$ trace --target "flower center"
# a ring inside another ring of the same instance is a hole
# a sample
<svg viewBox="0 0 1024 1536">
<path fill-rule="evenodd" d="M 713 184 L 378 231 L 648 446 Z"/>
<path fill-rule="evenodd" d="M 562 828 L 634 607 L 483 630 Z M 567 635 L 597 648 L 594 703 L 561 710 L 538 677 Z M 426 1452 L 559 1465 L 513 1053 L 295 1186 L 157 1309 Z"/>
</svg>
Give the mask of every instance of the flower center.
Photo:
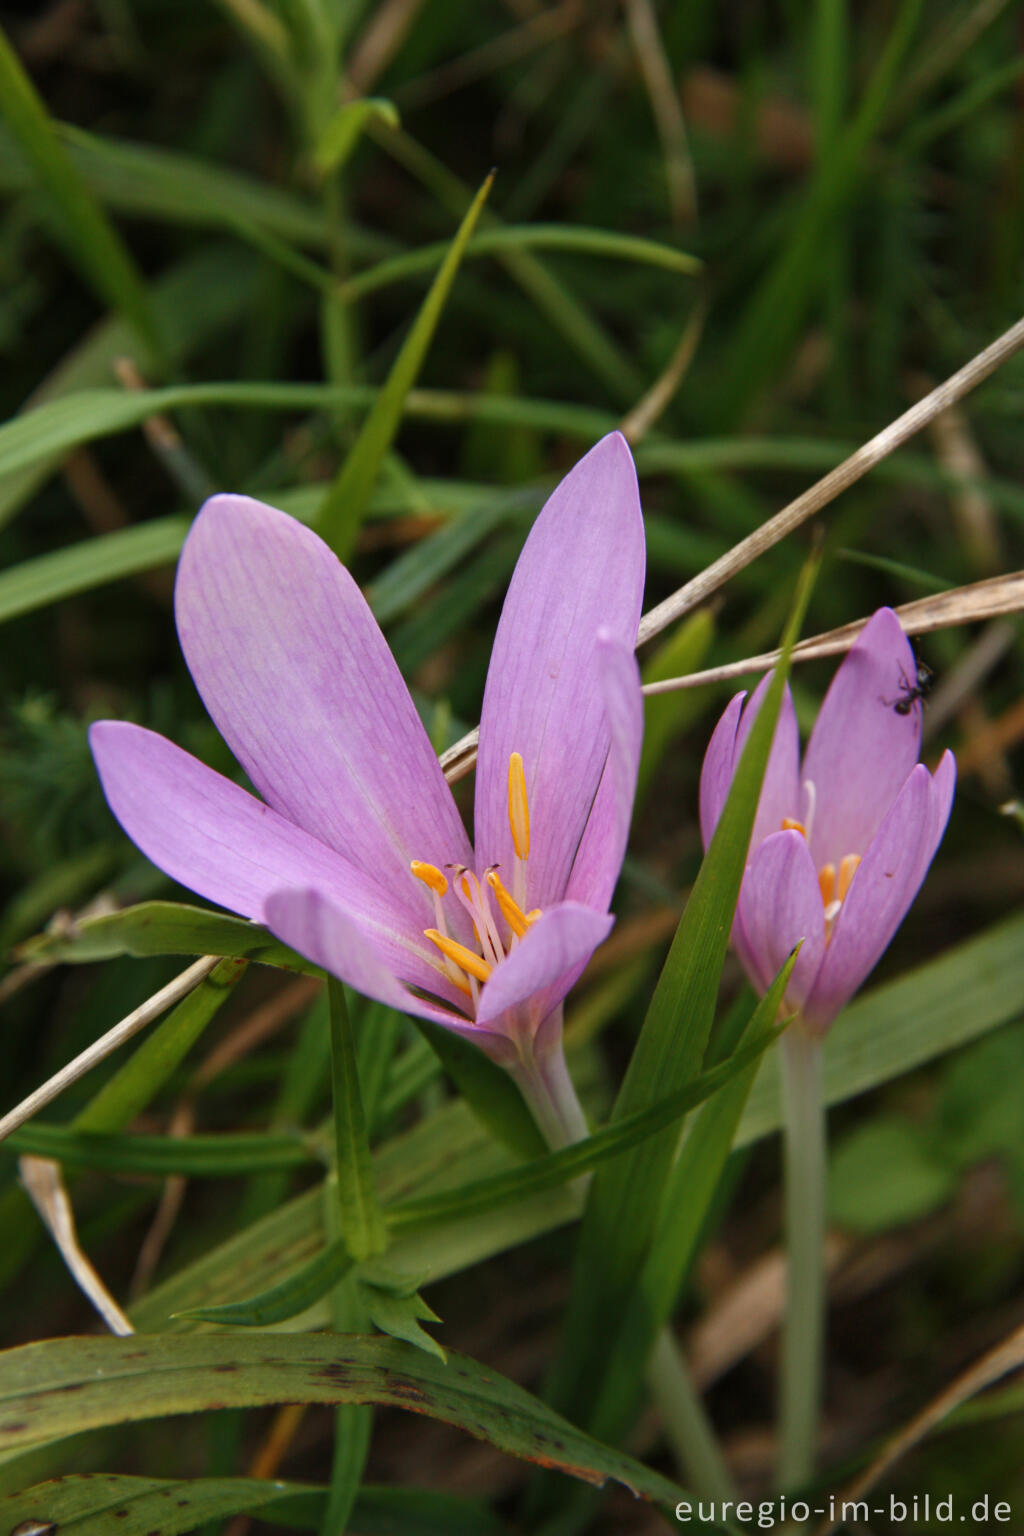
<svg viewBox="0 0 1024 1536">
<path fill-rule="evenodd" d="M 834 863 L 828 861 L 818 869 L 818 881 L 824 908 L 826 927 L 826 944 L 831 937 L 834 924 L 861 860 L 861 856 L 853 853 L 844 856 L 840 862 L 838 872 Z M 801 822 L 785 816 L 782 821 L 782 830 L 796 830 L 806 839 L 808 835 L 807 829 Z"/>
<path fill-rule="evenodd" d="M 510 755 L 508 777 L 508 815 L 515 856 L 511 892 L 505 887 L 496 866 L 486 869 L 482 883 L 474 872 L 461 865 L 447 865 L 451 878 L 436 866 L 416 859 L 409 864 L 412 875 L 428 887 L 433 897 L 436 926 L 424 929 L 424 935 L 439 950 L 448 979 L 476 1005 L 479 999 L 479 987 L 515 946 L 541 914 L 539 909 L 525 911 L 526 869 L 530 848 L 530 819 L 523 759 L 517 751 Z M 445 897 L 453 896 L 470 916 L 477 948 L 471 948 L 450 936 L 446 916 Z M 497 916 L 491 903 L 492 896 L 497 909 Z"/>
</svg>

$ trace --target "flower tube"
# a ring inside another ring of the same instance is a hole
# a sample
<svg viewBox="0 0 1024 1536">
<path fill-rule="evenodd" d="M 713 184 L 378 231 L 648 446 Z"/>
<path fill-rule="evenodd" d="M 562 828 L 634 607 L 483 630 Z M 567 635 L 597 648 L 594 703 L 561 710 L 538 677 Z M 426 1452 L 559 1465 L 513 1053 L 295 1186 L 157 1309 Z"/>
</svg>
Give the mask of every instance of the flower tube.
<svg viewBox="0 0 1024 1536">
<path fill-rule="evenodd" d="M 313 532 L 283 513 L 250 498 L 219 494 L 203 505 L 183 546 L 174 595 L 177 629 L 188 667 L 211 717 L 261 798 L 257 798 L 153 732 L 108 720 L 91 728 L 91 746 L 109 805 L 128 835 L 157 866 L 202 897 L 267 926 L 297 951 L 370 997 L 463 1033 L 514 1074 L 549 1139 L 566 1140 L 586 1130 L 563 1065 L 561 1002 L 614 922 L 608 910 L 626 846 L 642 735 L 642 702 L 634 651 L 644 580 L 644 537 L 635 472 L 626 440 L 614 432 L 597 444 L 557 486 L 536 520 L 517 563 L 500 618 L 484 692 L 475 790 L 475 847 L 471 844 L 416 708 L 375 619 L 350 573 Z"/>
</svg>

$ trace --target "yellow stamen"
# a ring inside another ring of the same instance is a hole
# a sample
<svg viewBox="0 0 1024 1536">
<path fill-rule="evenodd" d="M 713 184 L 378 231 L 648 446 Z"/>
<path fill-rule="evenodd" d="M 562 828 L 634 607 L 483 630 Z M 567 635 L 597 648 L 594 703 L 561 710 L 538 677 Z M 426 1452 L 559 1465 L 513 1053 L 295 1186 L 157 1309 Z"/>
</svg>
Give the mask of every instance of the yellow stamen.
<svg viewBox="0 0 1024 1536">
<path fill-rule="evenodd" d="M 447 959 L 451 959 L 468 974 L 483 982 L 488 981 L 493 967 L 467 947 L 432 928 L 424 930 L 425 935 L 441 952 Z"/>
<path fill-rule="evenodd" d="M 806 838 L 806 828 L 803 823 L 793 818 L 787 817 L 782 818 L 782 830 L 795 830 Z"/>
<path fill-rule="evenodd" d="M 522 755 L 514 751 L 510 756 L 508 778 L 508 801 L 509 819 L 515 852 L 518 858 L 525 860 L 529 857 L 530 837 L 529 812 L 524 769 Z"/>
<path fill-rule="evenodd" d="M 503 916 L 515 935 L 520 938 L 526 933 L 533 919 L 541 914 L 526 914 L 505 887 L 496 870 L 491 869 L 486 872 L 487 883 L 493 892 Z"/>
<path fill-rule="evenodd" d="M 437 895 L 442 897 L 446 894 L 448 887 L 447 879 L 441 870 L 432 864 L 418 860 L 412 860 L 410 866 L 411 873 Z"/>
<path fill-rule="evenodd" d="M 531 911 L 525 914 L 526 922 L 528 927 L 533 925 L 542 915 L 542 909 L 532 909 Z"/>
<path fill-rule="evenodd" d="M 837 894 L 840 901 L 844 900 L 848 891 L 854 875 L 861 861 L 860 856 L 855 854 L 847 854 L 841 861 L 838 878 L 838 887 Z"/>
<path fill-rule="evenodd" d="M 836 871 L 833 863 L 826 863 L 819 871 L 819 886 L 824 906 L 827 908 L 833 901 L 835 897 L 836 879 Z"/>
</svg>

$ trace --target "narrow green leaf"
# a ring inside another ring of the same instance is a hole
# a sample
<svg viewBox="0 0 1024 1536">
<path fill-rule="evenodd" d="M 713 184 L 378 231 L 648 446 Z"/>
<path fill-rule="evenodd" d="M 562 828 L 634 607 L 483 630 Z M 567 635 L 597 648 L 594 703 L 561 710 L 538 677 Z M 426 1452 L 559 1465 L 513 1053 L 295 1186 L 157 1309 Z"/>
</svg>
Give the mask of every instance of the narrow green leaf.
<svg viewBox="0 0 1024 1536">
<path fill-rule="evenodd" d="M 401 1295 L 370 1285 L 360 1285 L 360 1292 L 371 1320 L 381 1332 L 391 1337 L 404 1341 L 446 1363 L 448 1354 L 438 1342 L 420 1326 L 422 1321 L 440 1322 L 439 1317 L 417 1292 L 407 1295 Z"/>
<path fill-rule="evenodd" d="M 628 1298 L 622 1324 L 610 1350 L 600 1395 L 587 1417 L 588 1426 L 599 1436 L 616 1442 L 628 1430 L 638 1402 L 646 1365 L 658 1334 L 670 1318 L 693 1257 L 757 1069 L 757 1060 L 742 1069 L 703 1109 L 686 1136 L 665 1184 L 664 1195 L 650 1249 L 635 1287 Z M 756 1007 L 741 1038 L 748 1048 L 775 1038 L 774 1026 L 797 955 L 793 953 Z"/>
<path fill-rule="evenodd" d="M 130 1123 L 153 1100 L 170 1078 L 196 1041 L 223 1006 L 246 971 L 247 961 L 232 958 L 221 961 L 141 1042 L 131 1055 L 75 1117 L 71 1129 L 76 1133 L 111 1133 Z"/>
<path fill-rule="evenodd" d="M 487 177 L 468 210 L 379 394 L 343 467 L 326 494 L 318 520 L 319 532 L 344 560 L 352 548 L 367 507 L 376 477 L 396 434 L 406 399 L 419 373 L 461 261 L 463 252 L 489 193 L 494 175 Z"/>
<path fill-rule="evenodd" d="M 483 230 L 473 236 L 466 247 L 465 260 L 514 251 L 545 249 L 630 261 L 689 275 L 698 273 L 703 265 L 697 258 L 664 243 L 601 229 L 559 224 L 530 224 L 518 226 L 509 225 Z M 394 256 L 372 266 L 348 279 L 341 285 L 340 296 L 348 302 L 395 283 L 433 270 L 448 248 L 439 242 Z"/>
<path fill-rule="evenodd" d="M 377 1195 L 364 1113 L 360 1091 L 354 1042 L 342 983 L 333 977 L 328 977 L 330 1017 L 337 1189 L 340 1214 L 341 1233 L 351 1254 L 359 1262 L 383 1251 L 387 1242 L 386 1230 Z"/>
<path fill-rule="evenodd" d="M 269 1327 L 297 1316 L 323 1297 L 352 1269 L 354 1261 L 342 1237 L 330 1243 L 283 1282 L 246 1300 L 215 1306 L 190 1308 L 174 1315 L 180 1319 L 240 1327 Z"/>
<path fill-rule="evenodd" d="M 18 1531 L 31 1520 L 42 1527 L 51 1524 L 64 1536 L 110 1536 L 115 1519 L 119 1536 L 187 1536 L 205 1521 L 245 1512 L 286 1530 L 318 1530 L 326 1504 L 326 1490 L 315 1485 L 251 1478 L 158 1479 L 96 1472 L 66 1475 L 0 1499 L 0 1529 Z M 393 1488 L 366 1486 L 359 1491 L 352 1517 L 352 1529 L 368 1536 L 470 1536 L 507 1536 L 506 1527 L 483 1506 L 464 1498 L 424 1488 Z"/>
<path fill-rule="evenodd" d="M 375 120 L 395 129 L 400 125 L 399 115 L 393 103 L 383 98 L 366 98 L 342 104 L 327 122 L 315 147 L 313 157 L 315 165 L 322 175 L 327 175 L 339 169 L 351 154 L 370 121 Z"/>
<path fill-rule="evenodd" d="M 186 1137 L 97 1133 L 36 1121 L 20 1127 L 2 1142 L 0 1155 L 23 1154 L 51 1158 L 70 1165 L 136 1175 L 225 1178 L 285 1168 L 308 1166 L 319 1161 L 311 1145 L 297 1135 L 254 1133 L 220 1133 L 196 1134 Z"/>
<path fill-rule="evenodd" d="M 222 955 L 317 975 L 316 969 L 268 933 L 261 925 L 209 910 L 167 901 L 151 901 L 98 917 L 80 920 L 64 931 L 43 934 L 24 942 L 18 949 L 18 959 L 35 963 L 87 963 L 127 954 L 137 957 L 169 955 Z"/>
<path fill-rule="evenodd" d="M 783 653 L 741 756 L 725 806 L 684 911 L 614 1107 L 613 1121 L 637 1112 L 668 1091 L 676 1091 L 697 1075 L 707 1044 L 761 786 L 788 671 L 788 658 L 806 607 L 815 568 L 813 561 L 803 575 L 783 644 Z M 679 1135 L 673 1129 L 642 1143 L 595 1177 L 586 1206 L 576 1257 L 573 1290 L 560 1353 L 551 1380 L 552 1401 L 581 1420 L 596 1400 L 606 1368 L 616 1320 L 620 1320 L 649 1243 Z"/>
<path fill-rule="evenodd" d="M 636 1495 L 672 1506 L 686 1495 L 676 1485 L 622 1453 L 599 1444 L 514 1383 L 466 1356 L 453 1354 L 445 1366 L 415 1348 L 392 1339 L 283 1334 L 264 1337 L 234 1333 L 191 1336 L 53 1339 L 0 1354 L 0 1447 L 8 1450 L 88 1429 L 222 1407 L 260 1406 L 282 1402 L 337 1403 L 380 1403 L 422 1413 L 452 1424 L 505 1452 L 564 1472 L 597 1486 L 614 1479 Z"/>
<path fill-rule="evenodd" d="M 189 526 L 186 520 L 178 517 L 166 517 L 96 537 L 22 563 L 0 573 L 0 623 L 36 609 L 123 578 L 173 563 L 177 558 Z"/>
<path fill-rule="evenodd" d="M 104 303 L 122 314 L 147 352 L 150 366 L 162 359 L 163 347 L 155 326 L 144 284 L 129 253 L 103 211 L 65 153 L 44 104 L 5 35 L 0 28 L 0 110 L 44 193 L 58 235 L 70 259 Z"/>
<path fill-rule="evenodd" d="M 390 1226 L 396 1230 L 427 1228 L 439 1220 L 465 1219 L 499 1208 L 568 1182 L 614 1158 L 618 1158 L 678 1121 L 680 1117 L 728 1085 L 736 1076 L 755 1064 L 775 1036 L 774 1032 L 743 1046 L 727 1061 L 691 1079 L 686 1085 L 636 1113 L 623 1117 L 576 1143 L 509 1171 L 454 1188 L 437 1195 L 389 1206 L 385 1212 Z"/>
</svg>

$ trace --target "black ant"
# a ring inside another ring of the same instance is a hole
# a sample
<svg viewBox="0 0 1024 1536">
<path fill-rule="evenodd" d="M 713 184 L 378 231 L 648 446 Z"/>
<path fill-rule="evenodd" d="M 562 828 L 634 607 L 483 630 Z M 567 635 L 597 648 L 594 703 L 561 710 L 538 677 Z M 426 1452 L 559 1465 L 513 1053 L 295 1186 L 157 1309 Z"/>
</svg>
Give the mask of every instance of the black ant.
<svg viewBox="0 0 1024 1536">
<path fill-rule="evenodd" d="M 915 658 L 916 668 L 915 682 L 911 683 L 907 678 L 901 666 L 901 695 L 898 699 L 883 701 L 899 715 L 908 717 L 916 701 L 924 702 L 930 694 L 934 684 L 934 674 L 931 668 L 919 658 Z"/>
</svg>

